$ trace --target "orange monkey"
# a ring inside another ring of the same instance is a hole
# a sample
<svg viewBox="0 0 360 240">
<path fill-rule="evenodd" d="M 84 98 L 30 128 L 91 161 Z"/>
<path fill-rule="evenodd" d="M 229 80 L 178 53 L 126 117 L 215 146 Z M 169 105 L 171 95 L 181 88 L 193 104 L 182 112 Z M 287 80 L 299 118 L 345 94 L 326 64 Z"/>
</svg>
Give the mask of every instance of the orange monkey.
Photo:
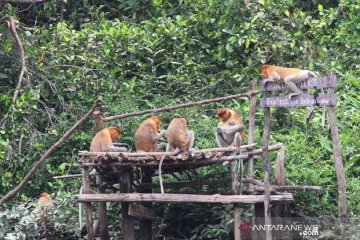
<svg viewBox="0 0 360 240">
<path fill-rule="evenodd" d="M 169 151 L 173 150 L 173 155 L 177 154 L 180 152 L 185 151 L 192 152 L 192 148 L 195 140 L 194 132 L 190 130 L 189 131 L 188 122 L 185 118 L 174 118 L 170 123 L 166 131 L 166 135 L 168 142 L 166 149 L 166 152 L 171 152 Z"/>
<path fill-rule="evenodd" d="M 314 72 L 307 70 L 303 70 L 294 68 L 290 68 L 280 67 L 272 65 L 267 65 L 265 64 L 260 66 L 260 74 L 263 79 L 264 79 L 264 83 L 265 87 L 268 82 L 283 83 L 284 83 L 294 92 L 289 94 L 290 98 L 297 95 L 302 94 L 302 91 L 295 85 L 307 79 L 312 76 L 312 77 L 316 77 L 317 76 Z"/>
<path fill-rule="evenodd" d="M 124 152 L 128 150 L 124 147 L 117 147 L 113 146 L 113 141 L 115 141 L 120 135 L 120 131 L 119 127 L 115 126 L 105 128 L 98 132 L 94 137 L 91 143 L 90 148 L 90 152 Z M 92 156 L 91 159 L 94 160 L 96 156 Z"/>
<path fill-rule="evenodd" d="M 40 219 L 44 221 L 46 219 L 46 215 L 44 211 L 45 209 L 45 211 L 50 208 L 54 206 L 53 201 L 49 194 L 45 192 L 42 192 L 39 197 L 36 208 L 35 208 L 37 212 L 39 212 Z"/>
<path fill-rule="evenodd" d="M 137 153 L 138 152 L 151 152 L 160 151 L 164 148 L 164 144 L 157 144 L 158 140 L 166 135 L 166 131 L 162 130 L 159 134 L 158 131 L 160 127 L 161 121 L 157 116 L 152 116 L 146 120 L 142 122 L 142 123 L 137 130 L 134 137 L 135 145 Z"/>
<path fill-rule="evenodd" d="M 245 137 L 245 132 L 243 123 L 241 118 L 235 111 L 225 108 L 220 108 L 217 112 L 217 116 L 219 117 L 220 121 L 217 128 L 215 130 L 215 134 L 217 143 L 219 147 L 236 146 L 240 146 Z"/>
</svg>

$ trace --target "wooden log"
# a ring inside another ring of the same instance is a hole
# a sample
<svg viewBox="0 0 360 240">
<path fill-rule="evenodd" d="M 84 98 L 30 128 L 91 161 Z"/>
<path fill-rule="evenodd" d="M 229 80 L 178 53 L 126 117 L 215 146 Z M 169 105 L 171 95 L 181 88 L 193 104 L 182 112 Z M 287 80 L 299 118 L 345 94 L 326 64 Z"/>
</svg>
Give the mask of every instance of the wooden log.
<svg viewBox="0 0 360 240">
<path fill-rule="evenodd" d="M 269 146 L 270 121 L 270 108 L 265 106 L 264 111 L 264 120 L 263 141 L 263 159 L 265 176 L 264 177 L 264 211 L 265 225 L 270 226 L 271 224 L 270 203 L 270 165 L 268 148 Z M 272 240 L 272 236 L 271 232 L 269 228 L 267 228 L 265 232 L 266 240 Z M 266 97 L 266 98 L 270 96 L 270 92 L 265 92 L 264 96 Z"/>
<path fill-rule="evenodd" d="M 250 98 L 250 102 L 249 121 L 248 142 L 248 145 L 252 145 L 254 143 L 255 131 L 255 123 L 256 103 L 256 95 L 251 95 Z M 253 174 L 253 168 L 254 163 L 253 162 L 254 160 L 252 155 L 249 155 L 248 162 L 248 178 L 252 178 Z M 254 91 L 255 89 L 255 85 L 254 81 L 251 81 L 249 84 L 249 89 L 250 91 Z M 251 184 L 249 187 L 251 188 Z"/>
<path fill-rule="evenodd" d="M 95 152 L 83 151 L 79 151 L 78 155 L 81 156 L 104 156 L 106 155 L 114 157 L 121 157 L 125 158 L 132 157 L 145 157 L 154 156 L 161 157 L 165 155 L 169 157 L 172 157 L 171 153 L 163 152 L 149 152 L 139 153 L 119 152 Z M 234 147 L 227 147 L 223 148 L 213 148 L 198 150 L 193 150 L 192 154 L 190 155 L 194 155 L 202 153 L 215 152 L 233 152 L 237 149 Z M 246 145 L 242 145 L 241 148 L 243 150 L 252 149 L 255 145 L 256 147 L 256 143 Z"/>
<path fill-rule="evenodd" d="M 344 169 L 340 151 L 339 139 L 338 135 L 338 131 L 336 123 L 336 119 L 335 106 L 328 106 L 329 118 L 331 133 L 332 142 L 333 148 L 333 153 L 338 184 L 338 198 L 339 216 L 342 217 L 346 217 L 347 213 L 347 202 L 346 185 Z M 330 74 L 328 78 L 335 79 L 336 82 L 336 77 L 334 74 Z M 330 94 L 334 90 L 330 89 L 329 89 Z"/>
<path fill-rule="evenodd" d="M 318 186 L 302 186 L 304 185 L 296 186 L 278 186 L 270 185 L 270 190 L 271 192 L 282 191 L 322 191 L 322 187 Z M 258 186 L 254 186 L 254 190 L 259 191 L 259 192 L 264 191 L 264 187 Z"/>
<path fill-rule="evenodd" d="M 248 141 L 248 145 L 250 145 L 254 143 L 255 133 L 255 123 L 256 103 L 256 95 L 252 95 L 250 96 L 249 105 L 250 103 L 249 110 L 249 120 Z M 249 179 L 253 178 L 254 164 L 254 157 L 253 155 L 249 155 L 247 166 L 248 166 L 248 173 L 247 175 Z M 251 223 L 253 227 L 255 223 L 255 215 L 256 217 L 255 210 L 255 205 L 253 204 L 252 203 L 250 211 L 254 214 L 252 214 Z M 251 81 L 248 86 L 250 91 L 254 91 L 255 89 L 255 82 Z M 251 231 L 252 239 L 257 240 L 257 232 L 255 231 Z M 249 191 L 252 191 L 253 184 L 249 184 Z"/>
<path fill-rule="evenodd" d="M 94 240 L 95 238 L 95 236 L 93 230 L 92 217 L 91 202 L 87 202 L 86 204 L 85 202 L 86 221 L 87 232 L 88 240 Z M 83 177 L 82 175 L 83 193 L 85 193 L 81 195 L 88 195 L 90 192 L 90 184 L 88 168 L 83 168 L 82 171 Z"/>
<path fill-rule="evenodd" d="M 177 109 L 190 107 L 203 105 L 206 104 L 223 101 L 242 97 L 248 97 L 252 94 L 254 94 L 258 92 L 256 91 L 254 92 L 250 92 L 237 94 L 224 97 L 217 98 L 204 100 L 196 102 L 183 104 L 179 104 L 177 105 L 158 108 L 154 109 L 144 110 L 144 111 L 128 113 L 104 118 L 103 119 L 104 122 L 123 119 L 135 116 L 139 116 L 148 114 L 161 112 L 165 112 Z"/>
<path fill-rule="evenodd" d="M 173 194 L 165 193 L 167 194 L 155 193 L 150 194 L 144 193 L 122 193 L 120 194 L 85 194 L 77 195 L 76 197 L 79 202 L 142 202 L 188 202 L 211 203 L 222 203 L 226 204 L 239 203 L 247 203 L 247 204 L 260 202 L 264 202 L 264 195 L 222 195 L 218 194 L 212 195 L 205 195 L 183 194 Z M 282 195 L 270 195 L 270 201 L 282 201 L 293 202 L 294 200 L 292 194 L 287 193 Z"/>
<path fill-rule="evenodd" d="M 97 105 L 94 109 L 93 114 L 94 125 L 93 130 L 93 136 L 95 136 L 99 131 L 103 129 L 104 125 L 104 124 L 103 120 L 102 122 L 101 113 L 100 107 L 97 101 Z"/>
<path fill-rule="evenodd" d="M 240 147 L 241 144 L 240 139 L 239 141 L 235 141 L 236 152 L 232 153 L 233 156 L 238 158 L 237 161 L 232 161 L 231 164 L 232 191 L 234 195 L 241 195 L 242 186 L 241 183 L 239 185 L 239 175 L 237 169 L 237 164 L 240 164 L 242 168 L 243 167 L 243 161 L 239 156 L 241 152 Z M 233 225 L 234 229 L 234 240 L 241 240 L 241 236 L 240 235 L 241 233 L 239 227 L 241 223 L 241 215 L 240 208 L 239 204 L 234 204 L 233 207 L 233 215 L 234 221 Z M 240 178 L 244 177 L 241 174 Z"/>
<path fill-rule="evenodd" d="M 98 202 L 98 211 L 99 231 L 100 239 L 103 240 L 108 240 L 110 239 L 108 227 L 108 220 L 106 203 L 102 202 Z M 95 136 L 98 132 L 102 130 L 104 126 L 104 123 L 101 118 L 101 111 L 100 104 L 96 104 L 98 105 L 94 108 L 93 115 L 94 124 L 93 131 L 93 136 Z M 99 194 L 104 193 L 105 193 L 105 190 L 103 184 L 102 186 L 103 180 L 103 179 L 102 175 L 97 175 L 96 180 L 97 178 L 97 185 L 99 186 L 97 190 Z M 95 236 L 96 235 L 96 231 L 94 231 Z"/>
<path fill-rule="evenodd" d="M 237 158 L 239 157 L 230 156 L 226 156 L 224 157 L 215 157 L 211 159 L 199 160 L 198 159 L 191 161 L 171 161 L 165 162 L 164 160 L 163 166 L 179 166 L 198 165 L 216 163 L 216 162 L 220 163 L 226 161 L 231 161 L 239 159 Z M 91 166 L 102 166 L 103 164 L 106 166 L 157 166 L 159 165 L 159 161 L 152 161 L 144 162 L 144 159 L 140 158 L 129 158 L 128 160 L 133 162 L 116 162 L 104 164 L 105 163 L 85 163 L 77 164 L 76 166 L 80 167 Z M 240 156 L 243 160 L 247 160 L 250 156 L 259 155 L 263 153 L 263 149 L 258 149 L 256 150 L 250 151 L 245 154 L 241 154 Z M 271 151 L 276 151 L 281 148 L 282 144 L 280 143 L 269 146 L 268 150 Z"/>
</svg>

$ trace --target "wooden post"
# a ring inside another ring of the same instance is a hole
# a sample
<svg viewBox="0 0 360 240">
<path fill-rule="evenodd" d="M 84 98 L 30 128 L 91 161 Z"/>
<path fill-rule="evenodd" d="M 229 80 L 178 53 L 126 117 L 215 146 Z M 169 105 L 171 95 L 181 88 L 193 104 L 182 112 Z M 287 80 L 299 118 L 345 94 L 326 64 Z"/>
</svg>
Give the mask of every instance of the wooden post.
<svg viewBox="0 0 360 240">
<path fill-rule="evenodd" d="M 338 184 L 338 191 L 339 197 L 338 195 L 339 216 L 342 217 L 346 217 L 347 213 L 347 206 L 346 187 L 345 176 L 344 172 L 343 163 L 341 157 L 338 133 L 338 131 L 336 123 L 336 119 L 335 106 L 333 105 L 329 105 L 328 107 L 331 132 L 332 143 L 333 147 L 333 154 L 334 158 Z M 329 78 L 336 78 L 335 74 L 331 74 L 330 73 Z M 331 93 L 333 93 L 333 89 L 331 89 L 327 90 Z"/>
<path fill-rule="evenodd" d="M 231 161 L 231 167 L 232 187 L 232 191 L 234 195 L 238 195 L 242 193 L 239 190 L 239 177 L 238 175 L 237 164 L 241 164 L 241 168 L 244 165 L 239 162 L 243 160 L 238 159 L 237 161 Z M 241 233 L 239 228 L 241 224 L 240 219 L 240 211 L 239 204 L 234 204 L 233 208 L 234 226 L 234 240 L 240 240 L 241 238 Z M 241 154 L 240 149 L 241 143 L 240 138 L 239 140 L 235 140 L 235 144 L 236 150 L 234 154 L 240 157 Z M 241 182 L 243 180 L 241 179 L 240 179 Z"/>
<path fill-rule="evenodd" d="M 108 227 L 108 219 L 106 202 L 99 202 L 98 205 L 98 211 L 99 229 L 100 239 L 103 240 L 108 240 L 110 239 Z M 99 184 L 98 191 L 99 194 L 104 193 L 105 193 L 105 190 L 103 186 L 102 185 L 103 181 L 103 177 L 100 175 L 98 175 L 97 178 L 97 183 Z"/>
<path fill-rule="evenodd" d="M 249 103 L 250 101 L 249 120 L 248 143 L 248 144 L 252 144 L 254 143 L 255 131 L 255 123 L 256 103 L 256 94 L 252 94 L 251 93 Z M 249 155 L 248 162 L 247 161 L 248 169 L 248 178 L 253 178 L 254 164 L 254 159 L 253 155 Z M 255 205 L 263 205 L 261 204 L 251 204 L 251 211 L 253 215 L 251 221 L 253 227 L 255 223 L 256 225 L 255 218 L 256 215 L 255 210 Z M 254 91 L 255 89 L 255 83 L 254 81 L 250 81 L 248 86 L 250 91 Z M 252 231 L 251 234 L 252 234 L 252 238 L 253 240 L 257 240 L 258 239 L 257 235 L 257 231 Z M 252 190 L 253 185 L 249 183 L 249 190 Z"/>
<path fill-rule="evenodd" d="M 140 219 L 140 239 L 143 240 L 151 240 L 152 238 L 152 221 L 147 219 Z M 142 183 L 152 184 L 152 172 L 150 171 L 143 171 L 142 180 L 141 184 Z M 152 208 L 152 202 L 146 202 L 142 203 L 143 206 L 150 209 Z M 141 189 L 141 192 L 144 193 L 152 193 L 152 188 L 149 188 L 145 189 Z"/>
<path fill-rule="evenodd" d="M 234 224 L 234 240 L 240 240 L 241 238 L 241 233 L 239 229 L 241 223 L 240 220 L 240 211 L 239 204 L 234 204 L 233 210 Z M 239 186 L 238 178 L 237 165 L 237 161 L 231 161 L 231 166 L 232 186 L 232 191 L 234 195 L 238 195 L 239 193 L 238 184 Z"/>
<path fill-rule="evenodd" d="M 253 144 L 254 142 L 255 130 L 255 122 L 256 102 L 256 94 L 251 94 L 250 97 L 250 102 L 249 121 L 249 125 L 248 140 L 248 144 Z M 254 159 L 253 156 L 249 156 L 248 163 L 248 178 L 252 178 L 253 174 L 253 163 Z M 249 89 L 250 91 L 254 91 L 255 89 L 255 85 L 254 81 L 251 81 L 249 84 Z M 250 190 L 252 185 L 250 184 L 249 183 Z"/>
<path fill-rule="evenodd" d="M 133 217 L 129 216 L 128 211 L 129 213 L 129 203 L 127 202 L 122 202 L 121 205 L 122 217 L 123 225 L 122 223 L 123 229 L 122 227 L 123 233 L 123 240 L 135 240 L 134 229 L 134 224 Z M 131 189 L 131 173 L 130 169 L 127 171 L 125 171 L 121 174 L 120 179 L 120 189 L 121 193 L 129 193 Z"/>
<path fill-rule="evenodd" d="M 87 232 L 88 240 L 94 240 L 95 238 L 93 230 L 92 219 L 92 213 L 91 206 L 91 202 L 87 203 L 83 203 L 85 204 L 86 220 Z M 90 181 L 89 176 L 88 167 L 84 167 L 83 169 L 82 167 L 82 178 L 83 190 L 83 194 L 89 194 L 90 192 Z"/>
<path fill-rule="evenodd" d="M 101 116 L 101 111 L 100 106 L 96 106 L 94 109 L 93 113 L 94 125 L 94 130 L 93 128 L 94 135 L 98 132 L 103 129 L 104 124 Z"/>
<path fill-rule="evenodd" d="M 272 238 L 270 227 L 271 223 L 271 221 L 270 216 L 271 218 L 270 209 L 270 168 L 269 157 L 268 148 L 269 144 L 270 122 L 270 108 L 268 107 L 264 107 L 264 122 L 263 143 L 263 158 L 265 175 L 264 178 L 264 209 L 265 225 L 268 226 L 265 231 L 266 239 L 267 240 L 271 240 Z M 270 92 L 264 92 L 266 98 L 270 96 Z"/>
<path fill-rule="evenodd" d="M 273 204 L 272 213 L 271 211 L 272 216 L 273 224 L 287 226 L 289 225 L 289 221 L 288 220 L 290 216 L 289 211 L 289 204 L 280 202 L 279 203 L 275 202 L 271 204 Z M 278 151 L 276 160 L 275 165 L 275 174 L 276 186 L 284 186 L 286 185 L 285 174 L 285 149 L 283 145 L 279 151 Z M 285 230 L 283 231 L 276 231 L 274 235 L 274 238 L 278 240 L 284 240 L 291 239 L 290 232 L 289 230 Z M 274 222 L 275 219 L 275 224 Z"/>
<path fill-rule="evenodd" d="M 108 240 L 110 239 L 108 227 L 108 220 L 106 202 L 99 202 L 98 205 L 98 211 L 99 229 L 100 239 L 103 240 Z M 93 114 L 94 124 L 93 133 L 94 137 L 99 131 L 103 129 L 104 124 L 102 120 L 101 114 L 101 110 L 100 106 L 96 106 L 94 109 Z M 105 193 L 105 189 L 102 187 L 103 177 L 100 175 L 97 176 L 98 192 L 99 194 L 104 193 Z M 96 235 L 96 230 L 95 233 Z"/>
</svg>

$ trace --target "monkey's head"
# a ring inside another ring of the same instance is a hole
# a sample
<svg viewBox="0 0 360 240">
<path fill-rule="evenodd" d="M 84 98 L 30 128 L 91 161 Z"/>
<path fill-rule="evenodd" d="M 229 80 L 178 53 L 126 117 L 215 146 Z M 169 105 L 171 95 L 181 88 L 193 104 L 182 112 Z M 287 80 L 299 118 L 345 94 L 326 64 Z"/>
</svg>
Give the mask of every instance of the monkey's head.
<svg viewBox="0 0 360 240">
<path fill-rule="evenodd" d="M 151 118 L 152 120 L 156 125 L 157 129 L 161 128 L 160 127 L 161 122 L 160 118 L 156 116 L 152 116 Z"/>
<path fill-rule="evenodd" d="M 260 74 L 262 78 L 264 78 L 268 77 L 267 70 L 268 68 L 272 66 L 273 65 L 264 64 L 260 66 Z"/>
<path fill-rule="evenodd" d="M 116 140 L 120 135 L 120 128 L 117 126 L 110 126 L 112 127 L 108 127 L 109 133 L 110 131 L 110 136 L 112 140 Z"/>
<path fill-rule="evenodd" d="M 40 192 L 39 198 L 43 197 L 44 198 L 49 198 L 49 194 L 46 192 L 42 192 L 41 194 Z"/>
<path fill-rule="evenodd" d="M 228 109 L 224 108 L 221 108 L 217 110 L 217 115 L 222 122 L 224 122 L 228 120 L 231 114 L 229 110 L 228 112 Z"/>
</svg>

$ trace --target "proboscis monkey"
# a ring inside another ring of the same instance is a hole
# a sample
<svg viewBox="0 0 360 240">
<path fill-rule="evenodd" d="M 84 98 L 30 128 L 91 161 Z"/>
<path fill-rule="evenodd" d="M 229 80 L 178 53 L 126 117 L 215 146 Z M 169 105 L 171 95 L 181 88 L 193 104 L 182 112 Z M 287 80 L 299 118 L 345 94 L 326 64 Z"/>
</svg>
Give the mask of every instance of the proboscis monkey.
<svg viewBox="0 0 360 240">
<path fill-rule="evenodd" d="M 166 152 L 168 152 L 173 151 L 173 155 L 175 155 L 179 153 L 180 152 L 186 151 L 191 153 L 195 138 L 194 133 L 194 132 L 190 130 L 189 131 L 188 122 L 185 118 L 174 118 L 170 123 L 166 131 L 166 135 L 168 143 L 166 148 Z"/>
<path fill-rule="evenodd" d="M 115 126 L 105 128 L 98 132 L 94 137 L 91 143 L 90 148 L 90 152 L 125 152 L 128 150 L 124 147 L 117 147 L 113 146 L 113 141 L 115 141 L 120 135 L 120 131 L 119 127 Z M 94 160 L 97 158 L 93 155 L 90 159 Z"/>
<path fill-rule="evenodd" d="M 162 151 L 164 148 L 164 144 L 157 144 L 158 140 L 163 137 L 165 136 L 166 132 L 165 130 L 161 131 L 160 133 L 158 132 L 160 127 L 161 121 L 157 116 L 153 116 L 148 119 L 142 122 L 142 123 L 137 130 L 134 137 L 135 145 L 137 153 L 138 152 L 151 152 Z"/>
<path fill-rule="evenodd" d="M 217 115 L 220 121 L 217 128 L 215 130 L 215 135 L 217 143 L 219 147 L 240 146 L 245 137 L 245 132 L 243 123 L 241 118 L 235 111 L 225 108 L 221 108 L 217 110 Z"/>
<path fill-rule="evenodd" d="M 46 219 L 46 215 L 44 211 L 45 211 L 48 209 L 49 209 L 54 206 L 53 201 L 49 194 L 45 192 L 42 192 L 39 197 L 35 210 L 35 211 L 39 213 L 39 216 L 42 221 L 43 221 Z"/>
<path fill-rule="evenodd" d="M 268 82 L 283 83 L 284 83 L 294 92 L 289 94 L 290 98 L 297 95 L 302 94 L 302 91 L 295 85 L 309 78 L 310 77 L 316 77 L 317 75 L 313 72 L 308 70 L 304 70 L 293 68 L 280 67 L 272 65 L 267 65 L 265 64 L 260 66 L 260 74 L 263 79 L 265 87 Z"/>
</svg>

